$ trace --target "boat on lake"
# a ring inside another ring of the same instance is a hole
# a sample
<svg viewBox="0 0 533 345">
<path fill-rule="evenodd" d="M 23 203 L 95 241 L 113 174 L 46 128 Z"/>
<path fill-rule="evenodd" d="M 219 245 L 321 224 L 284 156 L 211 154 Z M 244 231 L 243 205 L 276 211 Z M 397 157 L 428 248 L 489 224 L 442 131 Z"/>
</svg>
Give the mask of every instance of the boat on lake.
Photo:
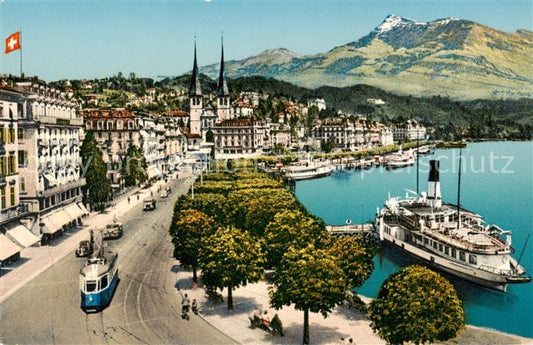
<svg viewBox="0 0 533 345">
<path fill-rule="evenodd" d="M 413 165 L 415 164 L 415 156 L 412 150 L 404 151 L 400 148 L 400 150 L 387 158 L 387 169 L 394 169 L 401 168 Z"/>
<path fill-rule="evenodd" d="M 298 162 L 297 164 L 290 165 L 285 168 L 285 178 L 293 180 L 300 180 L 317 178 L 327 176 L 332 174 L 333 170 L 331 166 L 329 161 L 323 161 L 325 162 L 311 160 L 309 156 L 306 160 Z"/>
<path fill-rule="evenodd" d="M 417 193 L 409 191 L 405 198 L 389 197 L 386 201 L 383 210 L 378 208 L 375 223 L 375 227 L 381 241 L 387 243 L 432 267 L 461 278 L 487 287 L 505 292 L 509 284 L 531 282 L 531 277 L 527 276 L 524 268 L 511 256 L 514 252 L 511 242 L 511 231 L 506 231 L 495 225 L 486 225 L 482 216 L 456 205 L 442 202 L 439 175 L 439 160 L 430 160 L 430 167 L 428 192 Z"/>
</svg>

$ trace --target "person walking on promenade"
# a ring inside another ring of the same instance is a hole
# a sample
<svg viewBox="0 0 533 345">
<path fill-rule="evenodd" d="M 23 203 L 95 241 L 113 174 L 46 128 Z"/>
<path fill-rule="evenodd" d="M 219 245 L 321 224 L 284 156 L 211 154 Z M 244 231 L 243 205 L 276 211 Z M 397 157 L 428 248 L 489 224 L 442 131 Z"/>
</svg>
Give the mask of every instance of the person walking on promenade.
<svg viewBox="0 0 533 345">
<path fill-rule="evenodd" d="M 130 203 L 130 199 L 129 195 L 127 199 L 128 203 L 129 205 Z"/>
</svg>

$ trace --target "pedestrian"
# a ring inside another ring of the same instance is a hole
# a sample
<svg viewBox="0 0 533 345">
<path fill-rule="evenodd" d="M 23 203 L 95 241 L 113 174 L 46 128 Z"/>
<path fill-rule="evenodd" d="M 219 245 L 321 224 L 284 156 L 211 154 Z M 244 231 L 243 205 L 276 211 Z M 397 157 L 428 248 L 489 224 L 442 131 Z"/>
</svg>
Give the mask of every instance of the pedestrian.
<svg viewBox="0 0 533 345">
<path fill-rule="evenodd" d="M 127 199 L 128 203 L 129 205 L 130 203 L 130 199 L 129 195 Z"/>
<path fill-rule="evenodd" d="M 137 195 L 137 200 L 139 200 L 139 195 Z"/>
<path fill-rule="evenodd" d="M 153 197 L 153 191 L 151 189 L 151 197 Z"/>
<path fill-rule="evenodd" d="M 268 328 L 269 328 L 270 324 L 270 319 L 268 315 L 268 311 L 266 310 L 265 310 L 262 316 L 261 320 L 262 324 Z"/>
</svg>

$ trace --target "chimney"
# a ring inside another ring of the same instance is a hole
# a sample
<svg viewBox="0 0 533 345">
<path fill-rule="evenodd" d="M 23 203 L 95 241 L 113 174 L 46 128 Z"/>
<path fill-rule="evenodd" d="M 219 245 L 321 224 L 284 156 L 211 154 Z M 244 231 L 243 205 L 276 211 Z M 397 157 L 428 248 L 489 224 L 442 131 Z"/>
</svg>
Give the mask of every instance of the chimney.
<svg viewBox="0 0 533 345">
<path fill-rule="evenodd" d="M 428 196 L 427 198 L 429 202 L 433 207 L 438 208 L 442 207 L 441 193 L 439 175 L 439 160 L 430 160 L 430 166 L 428 192 Z"/>
</svg>

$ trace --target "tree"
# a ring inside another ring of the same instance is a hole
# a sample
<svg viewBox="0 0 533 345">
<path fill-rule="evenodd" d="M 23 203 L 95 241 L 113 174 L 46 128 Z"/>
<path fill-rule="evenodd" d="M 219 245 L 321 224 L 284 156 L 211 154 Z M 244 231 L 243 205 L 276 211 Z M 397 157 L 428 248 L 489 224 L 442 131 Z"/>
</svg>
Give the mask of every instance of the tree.
<svg viewBox="0 0 533 345">
<path fill-rule="evenodd" d="M 213 219 L 218 226 L 225 225 L 230 223 L 230 217 L 227 216 L 228 212 L 227 210 L 228 206 L 226 197 L 222 194 L 210 193 L 196 193 L 193 200 L 191 194 L 186 194 L 180 197 L 176 202 L 174 209 L 174 214 L 177 215 L 181 210 L 190 209 L 200 210 Z M 177 216 L 175 220 L 177 221 Z"/>
<path fill-rule="evenodd" d="M 82 164 L 84 171 L 84 176 L 86 180 L 86 183 L 83 187 L 84 202 L 92 207 L 100 208 L 106 202 L 110 200 L 112 191 L 110 183 L 107 177 L 107 168 L 105 163 L 103 162 L 102 153 L 98 147 L 93 131 L 88 131 L 84 139 L 80 149 L 80 153 L 82 160 Z"/>
<path fill-rule="evenodd" d="M 402 344 L 406 342 L 421 344 L 428 342 L 443 341 L 456 337 L 465 324 L 465 318 L 461 303 L 453 286 L 448 281 L 438 274 L 423 266 L 408 266 L 388 278 L 382 285 L 378 294 L 378 298 L 371 302 L 369 309 L 369 315 L 372 329 L 390 344 Z"/>
<path fill-rule="evenodd" d="M 277 270 L 270 292 L 270 303 L 273 308 L 277 309 L 293 304 L 296 309 L 304 312 L 303 344 L 309 344 L 309 311 L 316 313 L 320 312 L 325 318 L 333 308 L 344 300 L 345 294 L 345 284 L 342 271 L 337 264 L 335 257 L 331 255 L 329 251 L 324 249 L 317 249 L 311 244 L 304 248 L 297 248 L 291 247 L 284 255 L 279 268 Z"/>
<path fill-rule="evenodd" d="M 203 249 L 200 254 L 200 266 L 202 270 L 202 281 L 207 288 L 222 289 L 227 288 L 228 295 L 227 300 L 228 310 L 233 310 L 233 302 L 232 293 L 233 289 L 241 286 L 245 286 L 249 283 L 254 283 L 260 280 L 264 273 L 264 257 L 261 250 L 261 245 L 248 232 L 240 230 L 232 226 L 221 227 L 212 235 L 202 241 Z"/>
<path fill-rule="evenodd" d="M 266 254 L 267 262 L 269 267 L 279 267 L 284 254 L 291 247 L 305 246 L 310 243 L 314 243 L 316 247 L 323 247 L 325 243 L 329 241 L 329 234 L 326 230 L 323 222 L 305 215 L 299 210 L 285 210 L 276 214 L 273 220 L 269 223 L 265 229 L 264 236 L 266 244 Z"/>
<path fill-rule="evenodd" d="M 125 157 L 122 162 L 121 175 L 124 179 L 126 187 L 135 186 L 139 184 L 143 183 L 148 179 L 147 172 L 147 165 L 146 160 L 142 151 L 140 148 L 134 145 L 129 146 Z"/>
<path fill-rule="evenodd" d="M 341 237 L 335 239 L 330 249 L 332 255 L 336 257 L 338 265 L 342 270 L 344 274 L 344 279 L 347 285 L 345 290 L 351 290 L 361 286 L 370 276 L 374 268 L 373 258 L 377 251 L 377 248 L 371 240 L 365 237 L 358 235 L 359 236 Z"/>
<path fill-rule="evenodd" d="M 256 189 L 250 189 L 238 190 L 230 193 L 228 197 L 228 203 L 231 207 L 232 213 L 231 217 L 234 221 L 237 227 L 248 230 L 254 235 L 259 237 L 263 237 L 264 230 L 268 224 L 278 212 L 287 209 L 296 209 L 298 205 L 292 194 L 284 188 L 258 188 Z"/>
<path fill-rule="evenodd" d="M 201 211 L 190 209 L 179 211 L 178 219 L 174 227 L 171 228 L 170 234 L 175 248 L 174 255 L 180 262 L 183 267 L 192 269 L 193 273 L 193 282 L 197 283 L 197 271 L 199 254 L 202 247 L 201 239 L 210 236 L 213 232 L 215 224 L 213 220 Z"/>
</svg>

